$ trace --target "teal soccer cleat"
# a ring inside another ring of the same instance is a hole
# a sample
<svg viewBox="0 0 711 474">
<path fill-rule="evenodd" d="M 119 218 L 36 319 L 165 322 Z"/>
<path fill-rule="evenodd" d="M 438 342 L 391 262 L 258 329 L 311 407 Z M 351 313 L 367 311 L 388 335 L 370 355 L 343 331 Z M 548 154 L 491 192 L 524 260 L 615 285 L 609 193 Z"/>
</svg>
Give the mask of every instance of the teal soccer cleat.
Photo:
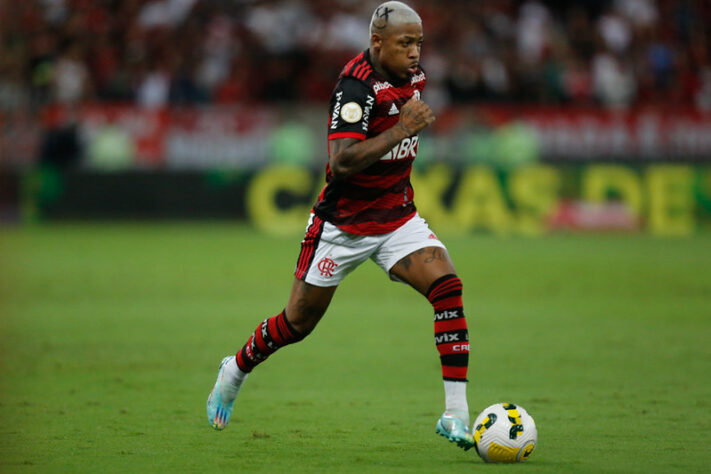
<svg viewBox="0 0 711 474">
<path fill-rule="evenodd" d="M 225 365 L 235 356 L 228 356 L 223 359 L 220 365 L 216 382 L 207 400 L 207 416 L 209 424 L 216 430 L 223 430 L 229 422 L 234 406 L 234 402 L 240 387 L 232 384 L 224 380 Z"/>
<path fill-rule="evenodd" d="M 475 444 L 474 438 L 465 422 L 461 419 L 447 412 L 445 412 L 438 421 L 436 425 L 436 433 L 446 438 L 451 442 L 455 442 L 457 445 L 465 450 L 472 448 Z"/>
</svg>

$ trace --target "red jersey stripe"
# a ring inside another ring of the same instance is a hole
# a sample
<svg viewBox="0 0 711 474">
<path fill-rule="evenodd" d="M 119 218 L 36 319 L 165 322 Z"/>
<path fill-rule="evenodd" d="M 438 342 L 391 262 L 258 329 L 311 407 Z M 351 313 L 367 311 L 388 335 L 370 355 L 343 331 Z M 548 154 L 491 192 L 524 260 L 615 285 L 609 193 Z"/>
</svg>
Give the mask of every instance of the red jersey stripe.
<svg viewBox="0 0 711 474">
<path fill-rule="evenodd" d="M 369 167 L 361 171 L 358 175 L 372 176 L 399 175 L 404 178 L 409 176 L 413 160 L 411 159 L 403 159 L 401 160 L 380 160 Z"/>
<path fill-rule="evenodd" d="M 362 72 L 367 66 L 367 63 L 364 62 L 361 64 L 356 68 L 354 70 L 352 74 L 355 77 L 359 79 Z"/>
<path fill-rule="evenodd" d="M 340 212 L 347 213 L 358 212 L 368 208 L 373 209 L 388 209 L 405 204 L 405 190 L 401 192 L 390 193 L 379 198 L 375 204 L 370 201 L 353 200 L 343 197 L 338 201 L 337 205 Z M 408 196 L 410 196 L 411 192 L 408 192 Z"/>
<path fill-rule="evenodd" d="M 328 140 L 330 140 L 342 138 L 355 138 L 360 140 L 364 140 L 366 139 L 366 135 L 362 133 L 352 132 L 337 132 L 328 135 Z"/>
<path fill-rule="evenodd" d="M 378 199 L 385 194 L 392 192 L 402 192 L 409 187 L 409 181 L 408 176 L 400 177 L 399 181 L 389 188 L 382 188 L 375 186 L 359 186 L 346 181 L 347 180 L 341 180 L 333 185 L 330 189 L 334 191 L 332 196 L 325 196 L 325 198 L 334 201 L 334 206 L 336 201 L 343 197 L 353 200 L 368 201 L 374 204 Z"/>
<path fill-rule="evenodd" d="M 444 295 L 453 291 L 461 291 L 463 288 L 462 284 L 457 280 L 451 280 L 441 285 L 436 288 L 428 295 L 428 299 L 434 303 L 441 295 Z"/>
<path fill-rule="evenodd" d="M 393 115 L 381 116 L 377 116 L 373 119 L 372 124 L 372 128 L 383 128 L 387 129 L 395 125 L 399 120 L 399 114 L 395 114 Z M 388 114 L 390 109 L 388 107 Z"/>
<path fill-rule="evenodd" d="M 372 68 L 371 68 L 366 65 L 366 66 L 356 77 L 361 80 L 364 80 L 371 71 L 372 73 Z"/>
<path fill-rule="evenodd" d="M 349 177 L 351 184 L 364 187 L 377 187 L 383 189 L 389 189 L 401 182 L 405 183 L 404 178 L 407 178 L 403 173 L 381 176 L 358 173 Z"/>
<path fill-rule="evenodd" d="M 365 52 L 361 52 L 360 54 L 353 59 L 346 65 L 342 74 L 345 75 L 349 74 L 352 68 L 357 64 L 364 58 Z"/>
<path fill-rule="evenodd" d="M 445 310 L 451 309 L 453 308 L 462 307 L 462 296 L 458 295 L 440 300 L 432 303 L 435 311 L 438 312 Z"/>
</svg>

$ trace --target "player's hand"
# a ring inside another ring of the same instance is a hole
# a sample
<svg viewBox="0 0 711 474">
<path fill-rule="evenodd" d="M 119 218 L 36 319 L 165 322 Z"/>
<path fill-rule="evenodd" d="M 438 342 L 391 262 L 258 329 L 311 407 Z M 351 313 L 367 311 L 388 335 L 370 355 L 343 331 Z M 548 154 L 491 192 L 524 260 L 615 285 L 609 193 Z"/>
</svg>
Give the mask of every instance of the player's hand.
<svg viewBox="0 0 711 474">
<path fill-rule="evenodd" d="M 413 96 L 402 107 L 400 111 L 400 117 L 399 124 L 408 131 L 410 137 L 415 135 L 425 128 L 435 120 L 435 117 L 431 109 L 427 104 Z"/>
</svg>

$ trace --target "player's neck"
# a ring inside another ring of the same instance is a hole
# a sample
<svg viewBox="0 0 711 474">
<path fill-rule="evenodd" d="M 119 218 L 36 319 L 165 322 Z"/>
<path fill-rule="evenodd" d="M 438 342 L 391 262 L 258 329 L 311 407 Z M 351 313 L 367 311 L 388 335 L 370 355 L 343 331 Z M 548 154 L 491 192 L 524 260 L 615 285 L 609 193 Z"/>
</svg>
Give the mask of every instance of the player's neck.
<svg viewBox="0 0 711 474">
<path fill-rule="evenodd" d="M 372 53 L 369 47 L 368 54 L 369 60 L 373 66 L 375 72 L 387 81 L 394 85 L 401 83 L 402 81 L 396 78 L 391 76 L 382 66 L 382 65 L 378 60 Z"/>
</svg>

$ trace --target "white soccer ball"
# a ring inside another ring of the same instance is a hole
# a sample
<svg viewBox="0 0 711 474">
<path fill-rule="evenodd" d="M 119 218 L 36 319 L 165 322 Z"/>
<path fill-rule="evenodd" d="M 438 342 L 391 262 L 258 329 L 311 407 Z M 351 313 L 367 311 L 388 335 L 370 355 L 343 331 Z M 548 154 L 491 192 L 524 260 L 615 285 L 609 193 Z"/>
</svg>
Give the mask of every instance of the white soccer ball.
<svg viewBox="0 0 711 474">
<path fill-rule="evenodd" d="M 484 461 L 489 462 L 511 463 L 525 461 L 532 455 L 537 443 L 537 430 L 534 420 L 523 407 L 508 403 L 497 403 L 483 410 L 476 419 L 472 428 L 477 452 Z"/>
</svg>

